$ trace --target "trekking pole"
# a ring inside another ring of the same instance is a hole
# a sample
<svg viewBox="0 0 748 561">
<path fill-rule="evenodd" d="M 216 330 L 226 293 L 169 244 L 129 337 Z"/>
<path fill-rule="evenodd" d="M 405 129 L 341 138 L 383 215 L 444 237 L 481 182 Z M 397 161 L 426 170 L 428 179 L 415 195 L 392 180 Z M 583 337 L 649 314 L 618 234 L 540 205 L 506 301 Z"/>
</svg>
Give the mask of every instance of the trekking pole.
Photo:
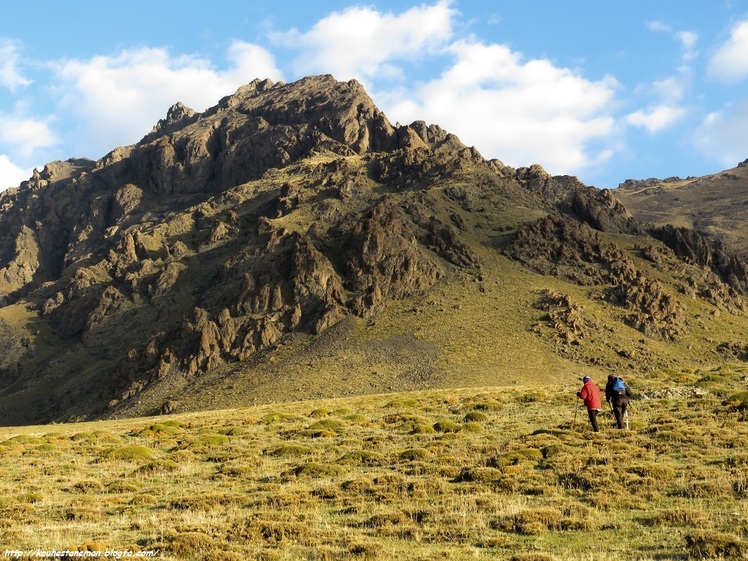
<svg viewBox="0 0 748 561">
<path fill-rule="evenodd" d="M 627 401 L 627 405 L 625 413 L 626 421 L 626 429 L 629 429 L 629 411 L 631 408 L 631 401 L 629 398 Z"/>
<path fill-rule="evenodd" d="M 577 416 L 577 413 L 579 409 L 576 405 L 576 401 L 574 407 L 574 420 L 572 426 L 572 430 L 575 429 Z"/>
</svg>

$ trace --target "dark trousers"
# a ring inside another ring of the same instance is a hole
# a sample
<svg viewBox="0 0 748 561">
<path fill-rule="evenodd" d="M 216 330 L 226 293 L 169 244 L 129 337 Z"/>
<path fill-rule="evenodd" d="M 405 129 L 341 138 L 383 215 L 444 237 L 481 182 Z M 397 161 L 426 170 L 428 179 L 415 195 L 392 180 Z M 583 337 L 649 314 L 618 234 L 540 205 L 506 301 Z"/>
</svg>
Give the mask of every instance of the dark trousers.
<svg viewBox="0 0 748 561">
<path fill-rule="evenodd" d="M 617 426 L 619 429 L 623 429 L 625 425 L 625 416 L 628 406 L 628 399 L 624 396 L 614 396 L 611 401 L 611 403 Z"/>
<path fill-rule="evenodd" d="M 597 416 L 600 410 L 596 409 L 588 409 L 588 415 L 594 432 L 598 432 Z"/>
</svg>

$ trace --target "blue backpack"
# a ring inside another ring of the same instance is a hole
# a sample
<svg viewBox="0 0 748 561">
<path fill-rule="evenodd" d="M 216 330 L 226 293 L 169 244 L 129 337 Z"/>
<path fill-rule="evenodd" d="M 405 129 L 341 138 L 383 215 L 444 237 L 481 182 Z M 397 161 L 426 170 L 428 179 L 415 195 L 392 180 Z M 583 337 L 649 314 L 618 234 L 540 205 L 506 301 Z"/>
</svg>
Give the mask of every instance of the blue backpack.
<svg viewBox="0 0 748 561">
<path fill-rule="evenodd" d="M 614 378 L 614 382 L 612 386 L 612 391 L 617 394 L 621 395 L 625 395 L 626 390 L 626 386 L 621 378 Z"/>
</svg>

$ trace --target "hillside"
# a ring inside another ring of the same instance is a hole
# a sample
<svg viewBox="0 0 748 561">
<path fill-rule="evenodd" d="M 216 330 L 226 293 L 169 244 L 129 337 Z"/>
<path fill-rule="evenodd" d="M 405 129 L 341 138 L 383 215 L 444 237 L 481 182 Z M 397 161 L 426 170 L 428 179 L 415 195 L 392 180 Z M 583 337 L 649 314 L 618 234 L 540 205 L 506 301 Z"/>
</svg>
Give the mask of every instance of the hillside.
<svg viewBox="0 0 748 561">
<path fill-rule="evenodd" d="M 640 221 L 659 226 L 671 225 L 693 229 L 721 242 L 744 257 L 748 255 L 748 238 L 745 234 L 748 223 L 748 159 L 734 168 L 710 175 L 683 179 L 675 177 L 663 180 L 651 179 L 640 181 L 630 180 L 622 183 L 614 193 Z"/>
<path fill-rule="evenodd" d="M 0 422 L 8 424 L 106 418 L 423 389 L 559 383 L 578 378 L 582 370 L 602 378 L 608 371 L 641 374 L 658 369 L 709 368 L 727 361 L 748 361 L 745 341 L 748 264 L 692 229 L 646 230 L 610 192 L 587 187 L 572 177 L 551 177 L 538 165 L 517 169 L 486 159 L 437 125 L 392 126 L 359 84 L 319 75 L 288 84 L 254 81 L 201 114 L 177 103 L 139 144 L 116 149 L 99 161 L 75 160 L 50 164 L 20 187 L 0 194 L 0 335 L 7 351 L 0 359 Z"/>
</svg>

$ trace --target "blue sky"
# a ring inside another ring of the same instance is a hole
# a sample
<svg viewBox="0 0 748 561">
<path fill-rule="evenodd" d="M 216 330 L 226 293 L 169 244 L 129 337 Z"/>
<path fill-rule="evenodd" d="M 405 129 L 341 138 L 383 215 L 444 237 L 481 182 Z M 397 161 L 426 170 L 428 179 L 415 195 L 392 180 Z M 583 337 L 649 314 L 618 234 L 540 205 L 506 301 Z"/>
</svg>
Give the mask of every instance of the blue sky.
<svg viewBox="0 0 748 561">
<path fill-rule="evenodd" d="M 366 3 L 336 0 L 325 2 L 278 0 L 273 2 L 130 0 L 126 3 L 44 0 L 0 2 L 0 188 L 17 185 L 49 161 L 78 157 L 98 159 L 117 146 L 138 142 L 177 100 L 201 112 L 255 77 L 290 82 L 307 75 L 328 73 L 340 80 L 358 79 L 391 122 L 405 124 L 418 120 L 438 124 L 487 156 L 516 167 L 538 163 L 551 173 L 576 175 L 586 184 L 612 188 L 628 178 L 700 176 L 729 168 L 748 157 L 748 0 L 527 0 L 523 1 L 429 0 L 421 3 L 389 0 Z"/>
</svg>

